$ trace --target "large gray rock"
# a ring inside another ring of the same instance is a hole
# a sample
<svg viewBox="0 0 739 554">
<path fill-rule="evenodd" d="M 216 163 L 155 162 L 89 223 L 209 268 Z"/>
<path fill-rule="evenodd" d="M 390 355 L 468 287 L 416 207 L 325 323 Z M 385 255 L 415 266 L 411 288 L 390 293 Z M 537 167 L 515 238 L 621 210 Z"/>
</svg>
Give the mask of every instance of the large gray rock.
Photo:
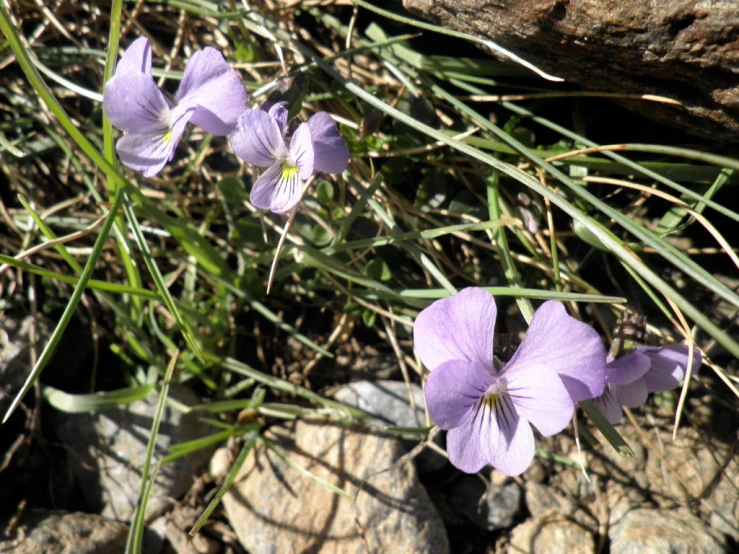
<svg viewBox="0 0 739 554">
<path fill-rule="evenodd" d="M 420 386 L 414 383 L 408 387 L 404 382 L 382 380 L 378 381 L 359 381 L 342 387 L 333 395 L 337 400 L 343 403 L 360 409 L 373 416 L 380 427 L 388 426 L 403 427 L 426 427 L 426 423 L 424 394 Z M 426 447 L 416 458 L 417 467 L 422 474 L 443 468 L 446 464 L 446 457 Z M 410 450 L 417 445 L 418 441 L 404 440 L 403 444 Z M 437 445 L 440 440 L 440 435 L 437 439 Z"/>
<path fill-rule="evenodd" d="M 260 448 L 251 453 L 230 490 L 223 499 L 227 515 L 243 546 L 252 554 L 285 554 L 309 552 L 316 554 L 404 553 L 446 554 L 449 547 L 444 527 L 423 487 L 419 482 L 413 464 L 395 464 L 406 452 L 397 439 L 384 435 L 377 430 L 356 427 L 352 428 L 329 421 L 296 421 L 292 433 L 280 428 L 268 434 L 268 438 L 285 451 L 290 460 L 316 477 L 345 490 L 350 496 L 340 496 L 300 474 L 274 453 Z"/>
<path fill-rule="evenodd" d="M 73 472 L 79 480 L 88 503 L 105 517 L 128 521 L 134 512 L 141 483 L 141 470 L 145 460 L 147 444 L 158 401 L 158 393 L 152 393 L 145 399 L 120 408 L 97 413 L 68 415 L 59 418 L 57 433 L 62 443 L 68 448 Z M 180 458 L 162 466 L 157 476 L 147 507 L 147 520 L 162 513 L 189 489 L 198 470 L 208 461 L 211 451 L 203 450 Z M 211 428 L 199 422 L 197 414 L 184 414 L 169 407 L 165 407 L 155 447 L 154 462 L 166 455 L 171 445 L 200 438 L 213 432 Z M 187 387 L 170 387 L 169 396 L 184 404 L 193 406 L 199 400 Z"/>
<path fill-rule="evenodd" d="M 0 552 L 11 552 L 15 554 L 81 554 L 122 553 L 125 548 L 128 532 L 128 525 L 92 514 L 38 511 L 32 511 L 22 517 L 11 538 L 0 540 Z"/>
<path fill-rule="evenodd" d="M 619 524 L 609 530 L 609 537 L 611 541 L 611 554 L 662 554 L 666 553 L 683 554 L 697 553 L 706 554 L 722 554 L 726 552 L 726 545 L 722 536 L 709 528 L 699 519 L 683 509 L 674 511 L 639 509 L 628 513 Z"/>
</svg>

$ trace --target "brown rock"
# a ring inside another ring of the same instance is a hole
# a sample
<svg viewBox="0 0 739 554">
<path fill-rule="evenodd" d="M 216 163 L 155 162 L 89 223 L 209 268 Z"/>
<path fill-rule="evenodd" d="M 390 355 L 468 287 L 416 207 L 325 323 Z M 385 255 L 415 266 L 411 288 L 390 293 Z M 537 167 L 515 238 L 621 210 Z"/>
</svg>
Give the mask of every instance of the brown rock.
<svg viewBox="0 0 739 554">
<path fill-rule="evenodd" d="M 23 517 L 15 532 L 15 537 L 0 541 L 0 552 L 12 552 L 16 554 L 94 554 L 105 552 L 124 552 L 128 531 L 128 525 L 91 514 L 38 511 L 33 511 Z"/>
<path fill-rule="evenodd" d="M 516 527 L 512 532 L 509 546 L 505 549 L 506 554 L 591 554 L 596 551 L 594 537 L 588 530 L 554 511 L 548 514 L 530 519 Z"/>
<path fill-rule="evenodd" d="M 630 106 L 648 116 L 688 131 L 715 139 L 736 140 L 739 136 L 739 18 L 739 2 L 722 0 L 662 0 L 655 2 L 640 0 L 620 0 L 616 3 L 594 0 L 501 0 L 481 3 L 477 0 L 404 0 L 404 6 L 416 14 L 435 23 L 490 40 L 519 55 L 543 70 L 592 90 L 637 94 L 655 94 L 678 100 L 683 108 L 652 102 L 630 102 Z"/>
<path fill-rule="evenodd" d="M 629 512 L 620 523 L 610 530 L 609 535 L 611 542 L 611 554 L 627 554 L 637 552 L 641 554 L 661 554 L 667 552 L 684 553 L 721 554 L 726 552 L 723 538 L 704 524 L 696 517 L 684 510 L 673 511 L 640 509 Z"/>
<path fill-rule="evenodd" d="M 412 463 L 394 465 L 405 452 L 399 441 L 376 430 L 352 428 L 325 421 L 314 422 L 298 421 L 294 427 L 294 438 L 283 429 L 268 437 L 285 451 L 289 459 L 315 476 L 348 492 L 350 497 L 340 496 L 300 474 L 274 453 L 260 448 L 249 456 L 234 484 L 223 500 L 229 520 L 243 546 L 253 554 L 312 552 L 338 554 L 369 553 L 448 553 L 449 547 L 444 528 L 425 490 L 419 482 Z"/>
</svg>

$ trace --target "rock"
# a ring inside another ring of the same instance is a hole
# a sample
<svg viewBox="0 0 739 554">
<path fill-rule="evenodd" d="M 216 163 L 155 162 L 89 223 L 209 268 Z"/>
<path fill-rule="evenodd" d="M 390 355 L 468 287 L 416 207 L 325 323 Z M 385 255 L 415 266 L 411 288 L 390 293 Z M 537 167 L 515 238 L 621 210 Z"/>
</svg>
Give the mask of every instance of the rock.
<svg viewBox="0 0 739 554">
<path fill-rule="evenodd" d="M 734 541 L 739 542 L 739 461 L 734 457 L 726 466 L 712 490 L 707 503 L 701 503 L 700 509 L 707 509 L 710 527 L 732 537 Z"/>
<path fill-rule="evenodd" d="M 414 427 L 426 427 L 426 418 L 424 409 L 425 403 L 423 392 L 420 386 L 414 383 L 410 385 L 413 400 L 415 407 L 411 406 L 408 388 L 404 382 L 379 380 L 374 382 L 366 381 L 355 382 L 340 388 L 334 395 L 337 400 L 350 406 L 356 407 L 375 417 L 379 426 Z M 447 459 L 437 452 L 426 447 L 415 459 L 419 473 L 426 473 L 441 469 L 447 465 Z M 410 450 L 416 446 L 418 441 L 404 440 L 403 444 Z M 437 436 L 438 445 L 442 436 Z"/>
<path fill-rule="evenodd" d="M 152 393 L 146 399 L 112 410 L 89 414 L 78 414 L 61 416 L 57 425 L 57 434 L 69 451 L 72 470 L 79 480 L 88 503 L 105 517 L 121 520 L 129 520 L 135 509 L 141 483 L 140 474 L 145 458 L 148 438 L 158 401 L 158 393 Z M 195 473 L 208 461 L 211 451 L 206 449 L 180 458 L 162 466 L 157 476 L 147 507 L 147 520 L 163 512 L 192 485 Z M 165 406 L 154 454 L 154 462 L 164 456 L 171 445 L 200 438 L 212 432 L 211 428 L 199 422 L 197 414 L 185 414 Z M 189 406 L 195 404 L 199 399 L 186 387 L 170 387 L 169 396 Z"/>
<path fill-rule="evenodd" d="M 491 483 L 487 489 L 484 482 L 476 476 L 465 476 L 459 481 L 454 483 L 449 487 L 448 500 L 451 507 L 481 528 L 489 531 L 493 531 L 507 528 L 512 525 L 515 517 L 520 510 L 522 493 L 519 485 L 513 481 L 500 485 Z"/>
<path fill-rule="evenodd" d="M 659 431 L 659 438 L 653 432 L 648 435 L 654 446 L 648 453 L 646 471 L 651 494 L 660 507 L 666 508 L 685 504 L 701 497 L 717 479 L 724 465 L 723 461 L 731 456 L 730 449 L 725 444 L 701 435 L 696 429 L 686 427 L 679 430 L 677 437 L 673 442 L 671 430 Z"/>
<path fill-rule="evenodd" d="M 0 540 L 0 552 L 12 552 L 16 554 L 82 554 L 119 553 L 124 551 L 128 533 L 128 525 L 92 514 L 35 510 L 24 515 L 15 529 L 14 538 Z"/>
<path fill-rule="evenodd" d="M 739 43 L 732 38 L 739 23 L 739 3 L 728 1 L 682 0 L 600 2 L 589 0 L 499 0 L 482 4 L 477 0 L 403 0 L 404 6 L 415 14 L 437 24 L 490 40 L 519 55 L 543 70 L 592 90 L 624 93 L 661 95 L 679 101 L 682 107 L 655 102 L 633 101 L 627 104 L 647 116 L 709 138 L 733 141 L 739 137 Z"/>
<path fill-rule="evenodd" d="M 393 465 L 405 452 L 398 440 L 373 429 L 345 426 L 329 421 L 295 421 L 292 433 L 279 427 L 269 432 L 266 437 L 284 451 L 289 460 L 319 478 L 346 491 L 349 497 L 340 496 L 300 474 L 274 453 L 259 447 L 248 457 L 235 482 L 223 500 L 228 518 L 245 549 L 254 554 L 311 552 L 315 554 L 416 553 L 444 554 L 450 551 L 444 527 L 425 490 L 419 482 L 413 464 Z"/>
<path fill-rule="evenodd" d="M 555 512 L 550 513 L 530 519 L 514 528 L 510 537 L 510 543 L 504 551 L 507 554 L 591 554 L 596 551 L 593 534 L 578 524 Z"/>
<path fill-rule="evenodd" d="M 726 546 L 720 534 L 710 529 L 699 519 L 683 509 L 674 511 L 639 509 L 628 513 L 619 524 L 609 530 L 609 536 L 611 543 L 611 554 L 662 554 L 666 552 L 679 553 L 723 554 L 726 550 Z"/>
<path fill-rule="evenodd" d="M 41 351 L 50 333 L 50 322 L 44 318 L 34 319 L 31 315 L 18 320 L 7 315 L 2 318 L 0 329 L 0 381 L 1 385 L 0 394 L 0 411 L 5 412 L 9 407 L 15 395 L 22 387 L 32 368 L 31 359 L 31 350 L 36 349 L 37 353 Z"/>
</svg>

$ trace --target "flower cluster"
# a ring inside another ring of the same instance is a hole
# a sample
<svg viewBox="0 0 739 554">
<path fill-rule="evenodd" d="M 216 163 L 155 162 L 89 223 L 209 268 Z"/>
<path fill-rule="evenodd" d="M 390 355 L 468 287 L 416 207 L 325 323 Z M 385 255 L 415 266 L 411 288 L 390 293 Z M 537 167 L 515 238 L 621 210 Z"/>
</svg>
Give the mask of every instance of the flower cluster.
<svg viewBox="0 0 739 554">
<path fill-rule="evenodd" d="M 431 419 L 447 433 L 447 449 L 451 463 L 465 472 L 474 473 L 489 464 L 506 475 L 518 475 L 527 469 L 533 459 L 535 448 L 532 424 L 545 438 L 562 431 L 571 421 L 577 402 L 593 399 L 613 398 L 620 413 L 619 402 L 631 406 L 646 401 L 646 391 L 665 390 L 675 387 L 683 375 L 679 368 L 687 366 L 684 347 L 641 348 L 618 360 L 609 360 L 600 337 L 594 329 L 568 315 L 563 304 L 555 301 L 545 302 L 535 313 L 527 334 L 510 360 L 504 364 L 495 359 L 493 353 L 496 306 L 493 297 L 482 288 L 467 288 L 455 296 L 436 301 L 417 315 L 414 330 L 414 344 L 423 364 L 431 371 L 424 390 Z"/>
<path fill-rule="evenodd" d="M 349 162 L 349 152 L 335 122 L 327 113 L 319 112 L 303 123 L 290 136 L 287 104 L 283 102 L 274 103 L 267 109 L 247 109 L 247 94 L 242 81 L 217 50 L 208 47 L 194 54 L 186 66 L 181 84 L 173 101 L 157 88 L 152 77 L 152 54 L 148 40 L 142 37 L 133 42 L 119 62 L 114 75 L 106 85 L 103 100 L 103 108 L 112 125 L 126 133 L 115 145 L 122 164 L 153 177 L 172 159 L 187 124 L 191 123 L 216 136 L 229 136 L 234 152 L 247 163 L 268 168 L 253 186 L 251 201 L 257 207 L 279 213 L 289 211 L 298 203 L 303 191 L 303 183 L 316 171 L 335 174 L 343 172 Z"/>
</svg>

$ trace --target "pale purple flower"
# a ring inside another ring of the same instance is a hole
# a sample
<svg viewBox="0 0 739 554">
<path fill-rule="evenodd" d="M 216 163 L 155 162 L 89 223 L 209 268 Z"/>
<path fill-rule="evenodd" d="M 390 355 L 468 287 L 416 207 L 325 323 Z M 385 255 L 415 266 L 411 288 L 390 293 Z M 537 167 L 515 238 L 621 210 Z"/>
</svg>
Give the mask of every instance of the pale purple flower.
<svg viewBox="0 0 739 554">
<path fill-rule="evenodd" d="M 132 43 L 118 64 L 114 75 L 106 85 L 103 98 L 103 108 L 112 125 L 127 134 L 116 143 L 116 149 L 123 164 L 150 177 L 156 175 L 173 156 L 188 122 L 193 123 L 213 135 L 224 136 L 232 131 L 239 117 L 246 108 L 247 94 L 242 81 L 217 50 L 209 47 L 195 53 L 188 62 L 178 91 L 173 102 L 158 89 L 152 77 L 152 59 L 151 48 L 147 38 L 141 37 Z"/>
<path fill-rule="evenodd" d="M 339 133 L 335 121 L 325 112 L 318 112 L 306 122 L 300 124 L 290 138 L 286 137 L 288 113 L 285 101 L 271 106 L 269 111 L 258 109 L 247 110 L 240 117 L 236 128 L 230 136 L 232 148 L 241 159 L 255 166 L 269 168 L 256 180 L 249 198 L 255 207 L 281 213 L 291 210 L 299 201 L 302 195 L 304 182 L 316 171 L 333 174 L 342 173 L 348 164 L 349 153 L 343 138 Z"/>
<path fill-rule="evenodd" d="M 531 424 L 545 437 L 563 431 L 571 419 L 577 401 L 599 396 L 603 393 L 606 353 L 598 333 L 589 326 L 569 316 L 560 302 L 546 301 L 536 312 L 526 335 L 509 362 L 502 368 L 496 367 L 493 357 L 494 326 L 496 317 L 496 306 L 493 297 L 482 288 L 467 288 L 455 296 L 436 301 L 418 315 L 414 329 L 414 344 L 423 363 L 430 371 L 425 390 L 426 401 L 432 420 L 442 429 L 447 430 L 447 449 L 451 463 L 463 471 L 473 474 L 488 464 L 510 476 L 521 474 L 533 460 L 535 448 Z"/>
<path fill-rule="evenodd" d="M 633 409 L 642 406 L 646 401 L 649 393 L 669 391 L 676 388 L 685 377 L 685 372 L 688 365 L 689 349 L 687 345 L 674 344 L 661 347 L 637 347 L 631 352 L 615 360 L 609 356 L 605 377 L 606 385 L 603 395 L 593 401 L 611 424 L 619 423 L 622 418 L 622 405 Z M 692 372 L 696 372 L 702 363 L 702 355 L 699 349 L 694 349 Z"/>
</svg>

